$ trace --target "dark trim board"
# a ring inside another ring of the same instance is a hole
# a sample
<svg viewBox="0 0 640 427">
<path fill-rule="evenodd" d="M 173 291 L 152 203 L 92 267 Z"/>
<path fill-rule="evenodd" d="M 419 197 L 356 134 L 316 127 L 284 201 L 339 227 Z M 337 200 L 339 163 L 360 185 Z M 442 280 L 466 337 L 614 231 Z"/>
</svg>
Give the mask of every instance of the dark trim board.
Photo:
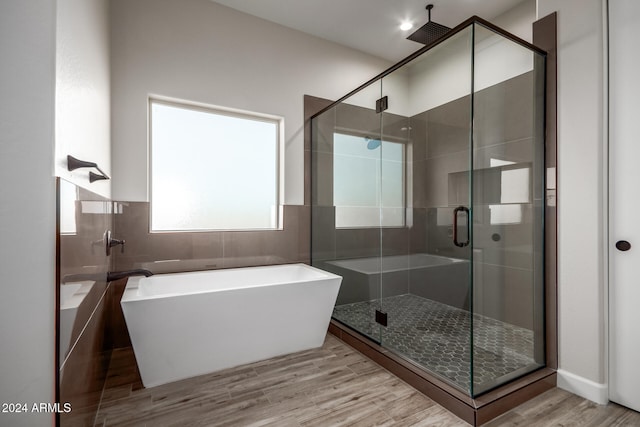
<svg viewBox="0 0 640 427">
<path fill-rule="evenodd" d="M 545 112 L 545 169 L 555 168 L 556 181 L 553 188 L 549 188 L 549 183 L 547 183 L 545 202 L 545 307 L 546 337 L 546 358 L 547 366 L 554 369 L 558 368 L 557 317 L 557 205 L 558 201 L 557 186 L 557 49 L 557 14 L 555 12 L 533 23 L 533 39 L 536 44 L 547 51 L 546 65 Z"/>
<path fill-rule="evenodd" d="M 61 265 L 61 257 L 60 250 L 61 246 L 60 239 L 60 177 L 55 177 L 56 193 L 56 238 L 55 245 L 56 249 L 55 266 L 55 276 L 54 280 L 55 286 L 55 307 L 54 330 L 54 353 L 53 357 L 55 370 L 54 371 L 54 403 L 62 403 L 60 397 L 60 359 L 59 355 L 60 351 L 60 287 Z M 56 411 L 54 417 L 54 422 L 55 426 L 60 426 L 60 413 Z"/>
</svg>

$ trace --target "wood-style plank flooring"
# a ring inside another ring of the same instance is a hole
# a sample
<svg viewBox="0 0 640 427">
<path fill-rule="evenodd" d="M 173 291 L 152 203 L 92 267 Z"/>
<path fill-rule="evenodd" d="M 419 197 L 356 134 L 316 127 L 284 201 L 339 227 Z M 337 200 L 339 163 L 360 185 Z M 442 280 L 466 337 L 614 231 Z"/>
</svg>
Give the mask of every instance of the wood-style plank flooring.
<svg viewBox="0 0 640 427">
<path fill-rule="evenodd" d="M 463 421 L 333 336 L 328 334 L 323 347 L 148 389 L 142 388 L 131 349 L 114 350 L 106 386 L 96 420 L 98 426 L 356 426 L 469 426 Z M 614 404 L 598 405 L 561 390 L 553 389 L 490 422 L 486 426 L 640 426 L 640 414 Z"/>
</svg>

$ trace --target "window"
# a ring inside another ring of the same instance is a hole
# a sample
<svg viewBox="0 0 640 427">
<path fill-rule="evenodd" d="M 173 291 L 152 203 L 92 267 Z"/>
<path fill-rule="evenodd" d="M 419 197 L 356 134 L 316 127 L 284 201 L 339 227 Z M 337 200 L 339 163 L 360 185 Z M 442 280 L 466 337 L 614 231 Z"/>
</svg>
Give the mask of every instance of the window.
<svg viewBox="0 0 640 427">
<path fill-rule="evenodd" d="M 336 228 L 385 227 L 400 227 L 405 225 L 404 199 L 405 195 L 405 148 L 404 144 L 345 134 L 334 133 L 334 162 L 333 166 L 334 172 L 333 190 Z"/>
<path fill-rule="evenodd" d="M 500 174 L 500 204 L 489 204 L 491 225 L 510 224 L 520 224 L 523 220 L 523 214 L 522 203 L 530 203 L 531 193 L 531 187 L 530 180 L 531 168 L 530 164 L 526 164 L 525 167 L 520 167 L 514 162 L 491 158 L 490 163 L 490 167 L 502 167 Z"/>
<path fill-rule="evenodd" d="M 239 230 L 256 229 L 276 229 L 280 227 L 279 200 L 282 179 L 280 179 L 282 118 L 232 110 L 150 99 L 150 143 L 151 231 L 161 232 L 172 231 Z"/>
</svg>

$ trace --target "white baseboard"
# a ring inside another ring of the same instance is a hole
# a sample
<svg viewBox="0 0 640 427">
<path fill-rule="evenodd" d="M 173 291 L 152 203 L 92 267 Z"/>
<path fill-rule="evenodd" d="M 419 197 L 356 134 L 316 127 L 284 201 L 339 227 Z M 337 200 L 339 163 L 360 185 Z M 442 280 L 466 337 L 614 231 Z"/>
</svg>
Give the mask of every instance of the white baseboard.
<svg viewBox="0 0 640 427">
<path fill-rule="evenodd" d="M 579 396 L 599 404 L 607 404 L 609 400 L 608 395 L 608 384 L 601 384 L 561 369 L 557 370 L 557 387 L 568 391 Z"/>
</svg>

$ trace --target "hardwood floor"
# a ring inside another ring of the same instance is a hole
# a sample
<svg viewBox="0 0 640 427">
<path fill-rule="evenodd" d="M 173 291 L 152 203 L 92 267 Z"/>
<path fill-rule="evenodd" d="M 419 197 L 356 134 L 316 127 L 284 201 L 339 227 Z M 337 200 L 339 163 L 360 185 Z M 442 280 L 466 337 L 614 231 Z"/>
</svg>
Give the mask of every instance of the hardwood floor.
<svg viewBox="0 0 640 427">
<path fill-rule="evenodd" d="M 98 426 L 341 426 L 468 426 L 463 421 L 333 336 L 328 335 L 322 348 L 298 353 L 148 389 L 142 388 L 131 349 L 119 349 L 114 351 L 105 389 L 96 420 Z M 486 426 L 640 426 L 640 414 L 613 404 L 600 406 L 558 389 L 553 389 L 490 422 Z"/>
</svg>

